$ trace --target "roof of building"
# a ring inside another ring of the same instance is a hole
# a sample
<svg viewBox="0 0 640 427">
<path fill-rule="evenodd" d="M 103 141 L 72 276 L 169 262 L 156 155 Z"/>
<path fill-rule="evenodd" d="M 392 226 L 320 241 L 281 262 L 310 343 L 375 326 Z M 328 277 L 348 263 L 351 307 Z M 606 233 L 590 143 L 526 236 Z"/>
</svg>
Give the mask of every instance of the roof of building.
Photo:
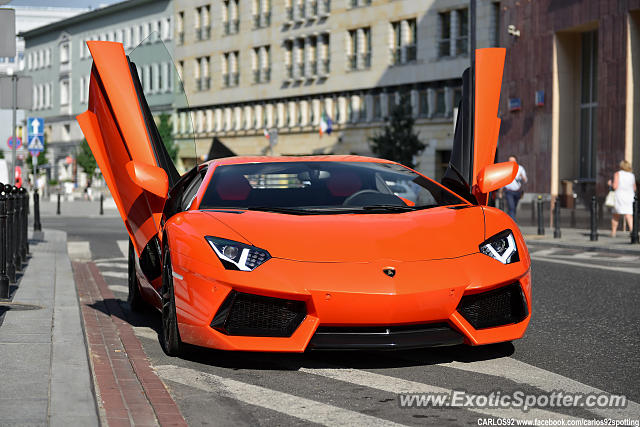
<svg viewBox="0 0 640 427">
<path fill-rule="evenodd" d="M 154 2 L 154 0 L 127 0 L 83 13 L 61 20 L 18 34 L 17 35 L 26 39 L 48 33 L 54 30 L 62 30 L 67 28 L 72 25 L 85 22 L 89 20 L 98 18 L 130 9 L 145 4 Z"/>
</svg>

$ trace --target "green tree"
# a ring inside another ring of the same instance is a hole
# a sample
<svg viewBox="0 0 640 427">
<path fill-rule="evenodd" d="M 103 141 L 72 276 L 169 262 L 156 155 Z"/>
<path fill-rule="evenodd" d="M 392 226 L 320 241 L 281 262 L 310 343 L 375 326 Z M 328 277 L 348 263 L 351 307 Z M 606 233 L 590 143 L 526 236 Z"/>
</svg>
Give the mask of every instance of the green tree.
<svg viewBox="0 0 640 427">
<path fill-rule="evenodd" d="M 393 107 L 382 132 L 370 138 L 372 152 L 382 158 L 394 161 L 409 167 L 414 168 L 413 158 L 425 148 L 425 144 L 418 139 L 418 134 L 414 132 L 413 128 L 415 121 L 412 115 L 412 109 L 409 100 L 407 96 L 402 96 L 400 102 Z"/>
<path fill-rule="evenodd" d="M 92 152 L 86 139 L 83 140 L 79 148 L 79 151 L 77 155 L 77 163 L 82 167 L 84 171 L 87 175 L 88 181 L 88 186 L 91 186 L 93 176 L 97 167 L 97 164 Z"/>
<path fill-rule="evenodd" d="M 178 148 L 173 139 L 172 132 L 171 118 L 169 114 L 163 113 L 158 116 L 158 131 L 161 138 L 167 150 L 169 155 L 173 162 L 175 162 L 177 158 L 178 152 Z"/>
</svg>

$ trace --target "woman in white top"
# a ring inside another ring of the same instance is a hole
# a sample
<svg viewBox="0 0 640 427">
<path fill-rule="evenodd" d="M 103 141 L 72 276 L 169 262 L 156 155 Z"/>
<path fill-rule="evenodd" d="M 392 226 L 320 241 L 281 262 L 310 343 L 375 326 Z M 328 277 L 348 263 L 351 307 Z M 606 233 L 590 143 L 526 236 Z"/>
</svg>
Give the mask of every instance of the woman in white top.
<svg viewBox="0 0 640 427">
<path fill-rule="evenodd" d="M 636 190 L 636 182 L 635 177 L 632 171 L 631 163 L 625 160 L 619 163 L 620 170 L 615 173 L 613 183 L 609 179 L 609 185 L 611 185 L 615 193 L 615 200 L 612 219 L 612 229 L 611 236 L 615 237 L 618 225 L 620 219 L 620 215 L 623 215 L 630 230 L 632 229 L 632 218 L 634 197 Z"/>
</svg>

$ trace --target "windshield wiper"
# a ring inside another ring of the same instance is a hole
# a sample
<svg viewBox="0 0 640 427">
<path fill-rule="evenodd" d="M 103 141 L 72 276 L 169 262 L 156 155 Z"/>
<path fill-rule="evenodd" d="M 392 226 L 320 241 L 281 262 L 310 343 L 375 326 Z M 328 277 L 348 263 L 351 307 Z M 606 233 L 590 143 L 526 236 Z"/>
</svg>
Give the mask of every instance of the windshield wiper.
<svg viewBox="0 0 640 427">
<path fill-rule="evenodd" d="M 289 207 L 267 206 L 251 206 L 253 207 L 241 208 L 244 209 L 254 211 L 273 212 L 277 213 L 294 214 L 311 214 L 316 213 L 308 209 L 302 208 Z"/>
</svg>

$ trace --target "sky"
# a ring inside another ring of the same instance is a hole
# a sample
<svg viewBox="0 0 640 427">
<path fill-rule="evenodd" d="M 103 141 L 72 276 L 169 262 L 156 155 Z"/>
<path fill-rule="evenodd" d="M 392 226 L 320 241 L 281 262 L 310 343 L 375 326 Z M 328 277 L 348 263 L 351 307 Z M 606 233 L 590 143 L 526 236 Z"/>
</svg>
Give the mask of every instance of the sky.
<svg viewBox="0 0 640 427">
<path fill-rule="evenodd" d="M 102 5 L 116 3 L 119 0 L 11 0 L 7 6 L 29 6 L 52 7 L 80 7 L 85 8 L 89 7 L 96 8 Z"/>
</svg>

